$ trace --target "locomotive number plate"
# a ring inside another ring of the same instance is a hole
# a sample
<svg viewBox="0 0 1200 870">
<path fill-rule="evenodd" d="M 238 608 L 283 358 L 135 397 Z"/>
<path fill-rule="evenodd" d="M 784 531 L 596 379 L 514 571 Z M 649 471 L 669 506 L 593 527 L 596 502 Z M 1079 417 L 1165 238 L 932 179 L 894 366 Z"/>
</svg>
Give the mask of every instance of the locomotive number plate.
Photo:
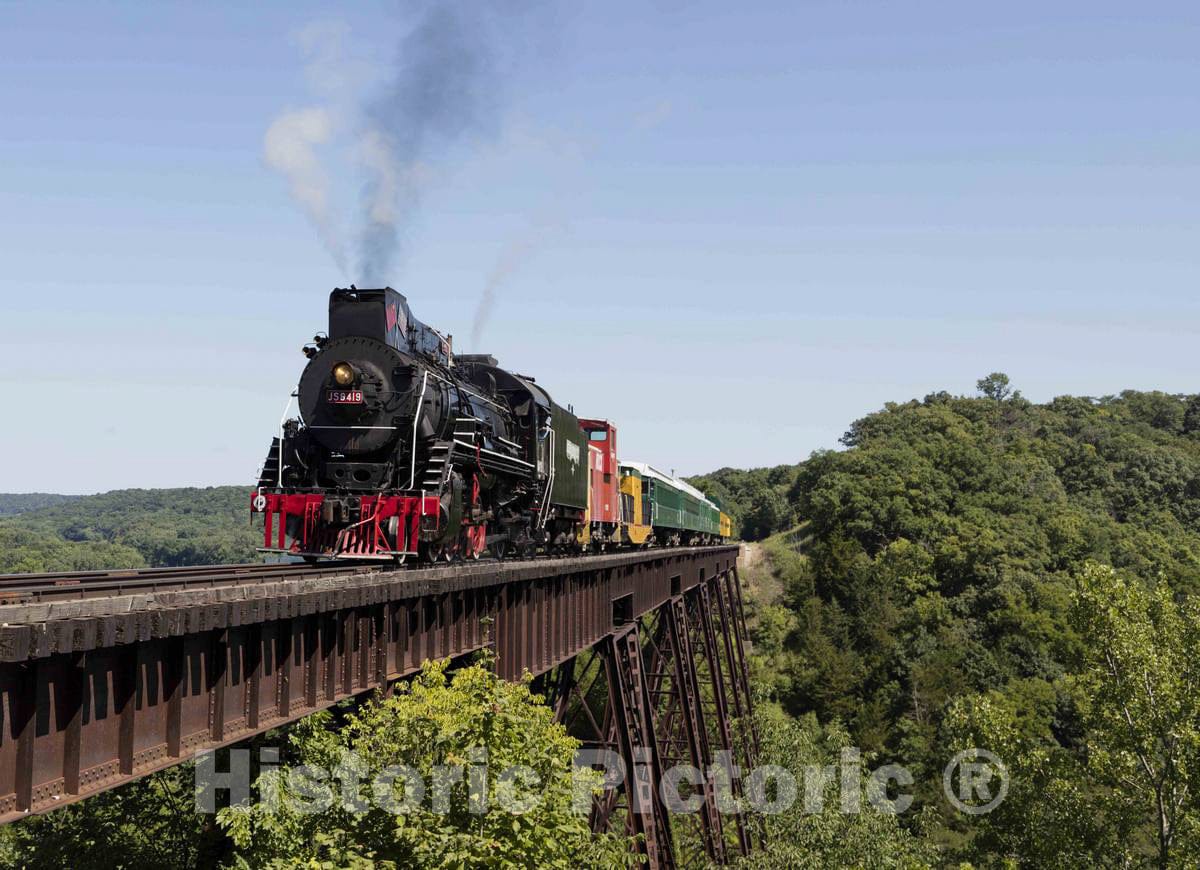
<svg viewBox="0 0 1200 870">
<path fill-rule="evenodd" d="M 360 404 L 364 402 L 363 390 L 329 390 L 327 396 L 327 402 L 337 404 Z"/>
</svg>

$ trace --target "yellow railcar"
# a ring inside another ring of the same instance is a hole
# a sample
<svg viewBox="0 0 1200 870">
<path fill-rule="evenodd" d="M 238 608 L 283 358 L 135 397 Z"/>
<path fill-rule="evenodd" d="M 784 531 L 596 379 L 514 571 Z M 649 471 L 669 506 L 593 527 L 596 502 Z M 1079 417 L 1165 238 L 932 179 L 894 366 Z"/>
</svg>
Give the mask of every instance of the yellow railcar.
<svg viewBox="0 0 1200 870">
<path fill-rule="evenodd" d="M 623 465 L 620 469 L 620 492 L 622 535 L 623 543 L 641 546 L 646 543 L 653 531 L 650 521 L 648 504 L 642 476 L 637 470 Z"/>
</svg>

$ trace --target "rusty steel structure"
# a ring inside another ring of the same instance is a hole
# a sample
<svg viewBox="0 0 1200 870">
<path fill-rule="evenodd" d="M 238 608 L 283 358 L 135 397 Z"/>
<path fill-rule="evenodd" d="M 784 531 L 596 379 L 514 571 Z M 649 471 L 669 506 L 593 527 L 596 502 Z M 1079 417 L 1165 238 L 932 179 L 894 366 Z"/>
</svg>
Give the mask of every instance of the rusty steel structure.
<svg viewBox="0 0 1200 870">
<path fill-rule="evenodd" d="M 563 723 L 587 745 L 616 751 L 625 763 L 625 779 L 598 799 L 591 815 L 596 830 L 623 824 L 653 867 L 674 868 L 702 858 L 719 863 L 752 850 L 759 833 L 752 816 L 723 811 L 715 775 L 690 783 L 695 812 L 671 813 L 659 787 L 668 765 L 724 771 L 724 791 L 737 798 L 758 751 L 751 713 L 744 619 L 734 546 L 725 545 L 416 569 L 242 567 L 222 581 L 217 569 L 189 569 L 169 577 L 0 578 L 0 824 L 61 806 L 186 760 L 199 752 L 233 744 L 349 698 L 386 688 L 433 658 L 464 658 L 490 645 L 500 675 L 511 680 L 530 672 Z"/>
</svg>

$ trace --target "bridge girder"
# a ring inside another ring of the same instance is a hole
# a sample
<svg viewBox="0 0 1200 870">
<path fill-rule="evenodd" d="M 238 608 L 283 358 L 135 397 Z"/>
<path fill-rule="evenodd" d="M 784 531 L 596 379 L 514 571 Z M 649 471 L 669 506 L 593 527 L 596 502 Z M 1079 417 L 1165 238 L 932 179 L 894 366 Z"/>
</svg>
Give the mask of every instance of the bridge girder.
<svg viewBox="0 0 1200 870">
<path fill-rule="evenodd" d="M 416 673 L 425 659 L 463 657 L 491 645 L 501 677 L 533 674 L 561 720 L 585 721 L 591 742 L 620 751 L 630 777 L 596 804 L 592 824 L 605 828 L 620 810 L 631 833 L 640 833 L 651 867 L 676 867 L 677 846 L 697 846 L 708 859 L 723 864 L 734 849 L 744 854 L 752 847 L 751 827 L 742 815 L 720 815 L 712 782 L 701 785 L 701 809 L 674 824 L 659 790 L 664 764 L 684 762 L 706 771 L 715 761 L 714 750 L 727 752 L 747 772 L 758 755 L 751 713 L 736 547 L 722 546 L 433 569 L 373 572 L 354 576 L 89 599 L 66 599 L 6 608 L 0 630 L 0 824 L 56 808 L 191 758 L 197 752 L 227 746 Z M 739 796 L 741 777 L 730 783 Z"/>
</svg>

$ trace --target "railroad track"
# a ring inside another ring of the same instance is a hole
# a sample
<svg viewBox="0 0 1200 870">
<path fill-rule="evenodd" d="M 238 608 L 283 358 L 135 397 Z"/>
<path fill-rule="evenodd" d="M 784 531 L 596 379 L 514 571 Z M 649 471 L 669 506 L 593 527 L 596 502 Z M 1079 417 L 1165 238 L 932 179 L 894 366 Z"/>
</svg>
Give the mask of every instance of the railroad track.
<svg viewBox="0 0 1200 870">
<path fill-rule="evenodd" d="M 379 569 L 379 564 L 331 562 L 312 565 L 301 563 L 249 563 L 217 565 L 0 575 L 0 603 L 10 604 L 48 600 L 77 599 L 198 588 L 271 582 L 280 580 L 354 574 Z"/>
<path fill-rule="evenodd" d="M 288 579 L 314 579 L 331 576 L 345 576 L 378 571 L 431 568 L 540 561 L 577 557 L 571 554 L 539 553 L 498 560 L 489 556 L 478 560 L 428 564 L 409 563 L 406 567 L 389 563 L 352 560 L 309 563 L 244 563 L 220 565 L 12 574 L 0 575 L 0 604 L 20 604 L 54 600 L 70 600 L 223 586 L 265 583 Z M 610 555 L 618 555 L 622 550 L 613 550 Z"/>
</svg>

